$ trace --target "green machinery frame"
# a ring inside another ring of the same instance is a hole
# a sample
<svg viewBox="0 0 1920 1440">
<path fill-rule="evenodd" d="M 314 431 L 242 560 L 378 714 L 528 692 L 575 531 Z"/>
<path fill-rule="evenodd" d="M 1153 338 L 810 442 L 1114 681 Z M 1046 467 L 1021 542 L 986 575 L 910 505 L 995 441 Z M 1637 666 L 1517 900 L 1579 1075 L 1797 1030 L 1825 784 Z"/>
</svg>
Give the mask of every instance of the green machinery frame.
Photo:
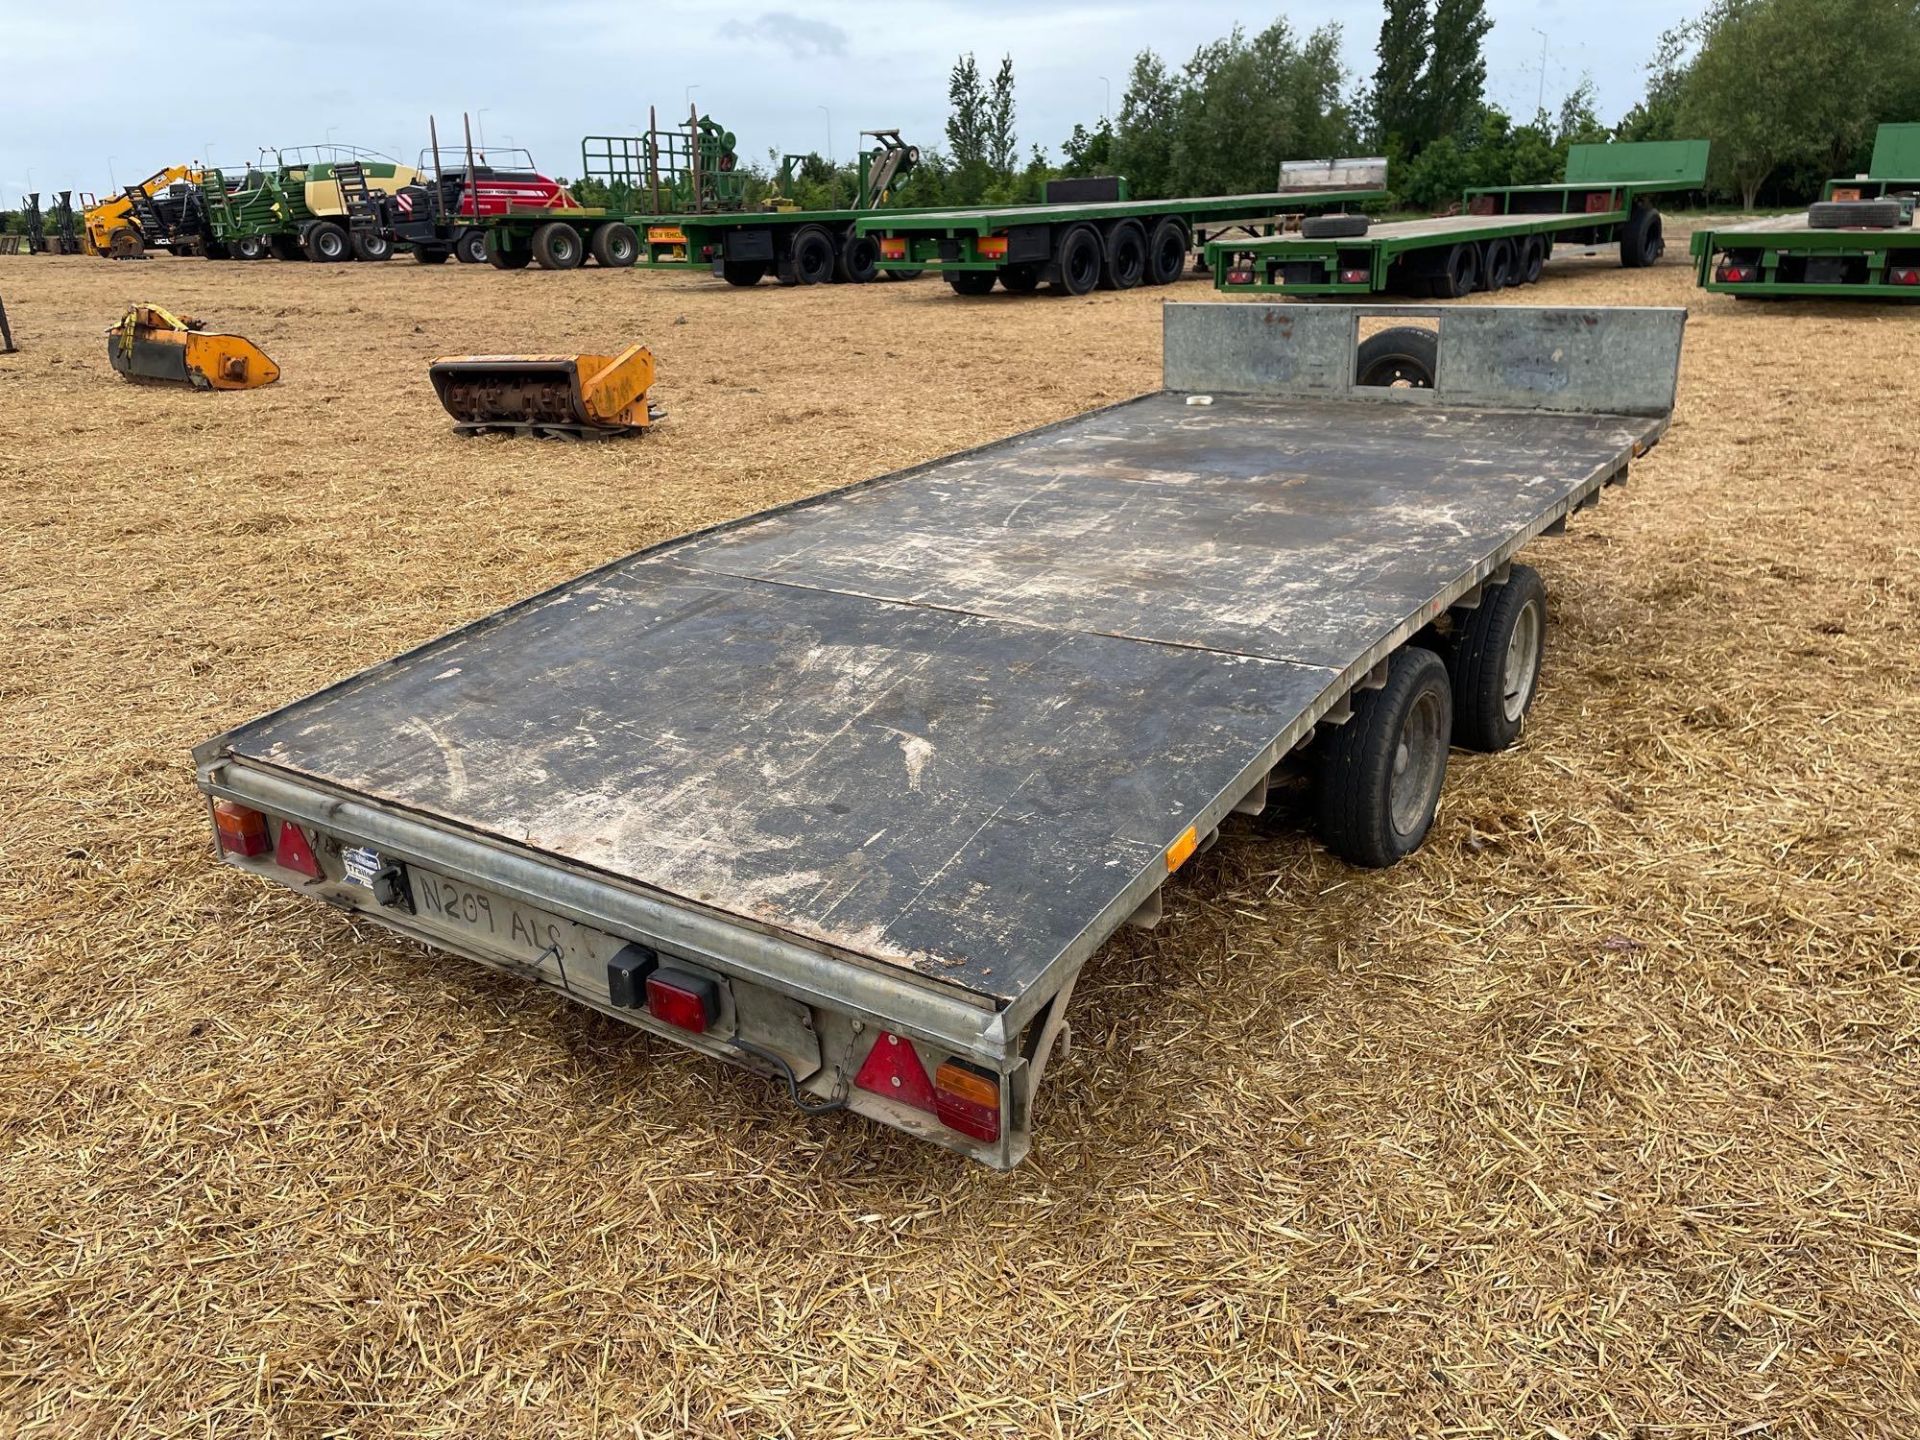
<svg viewBox="0 0 1920 1440">
<path fill-rule="evenodd" d="M 1595 247 L 1615 241 L 1650 196 L 1698 189 L 1705 184 L 1710 142 L 1696 140 L 1573 145 L 1560 183 L 1468 189 L 1460 214 L 1374 226 L 1363 236 L 1316 239 L 1293 233 L 1250 242 L 1223 241 L 1207 246 L 1206 259 L 1218 289 L 1239 293 L 1283 293 L 1305 296 L 1365 295 L 1404 289 L 1424 294 L 1439 260 L 1460 245 L 1484 247 L 1494 241 L 1542 237 L 1544 254 L 1558 240 Z"/>
<path fill-rule="evenodd" d="M 1911 222 L 1887 229 L 1814 229 L 1806 212 L 1695 231 L 1690 245 L 1699 287 L 1741 298 L 1840 298 L 1903 301 L 1920 300 L 1920 231 Z M 1906 123 L 1880 126 L 1867 174 L 1828 180 L 1821 197 L 1826 202 L 1868 200 L 1920 193 L 1920 124 Z"/>
</svg>

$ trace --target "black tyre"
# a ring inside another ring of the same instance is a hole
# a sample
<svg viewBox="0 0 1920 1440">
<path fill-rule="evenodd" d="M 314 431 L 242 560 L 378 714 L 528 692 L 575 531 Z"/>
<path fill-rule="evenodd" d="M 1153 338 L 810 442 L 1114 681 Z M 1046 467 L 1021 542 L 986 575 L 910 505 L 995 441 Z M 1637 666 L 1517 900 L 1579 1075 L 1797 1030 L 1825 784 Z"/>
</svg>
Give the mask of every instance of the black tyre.
<svg viewBox="0 0 1920 1440">
<path fill-rule="evenodd" d="M 1366 216 L 1341 213 L 1303 218 L 1300 223 L 1300 234 L 1306 239 L 1351 238 L 1367 235 L 1370 225 L 1370 218 Z"/>
<path fill-rule="evenodd" d="M 1087 295 L 1099 283 L 1104 267 L 1104 249 L 1099 234 L 1091 225 L 1077 224 L 1068 228 L 1058 242 L 1054 262 L 1058 277 L 1051 283 L 1055 292 L 1076 296 Z"/>
<path fill-rule="evenodd" d="M 1136 220 L 1124 220 L 1115 224 L 1106 234 L 1102 271 L 1099 284 L 1102 289 L 1127 290 L 1138 287 L 1142 282 L 1146 268 L 1147 240 L 1144 228 Z"/>
<path fill-rule="evenodd" d="M 312 223 L 302 234 L 301 243 L 308 258 L 317 263 L 335 263 L 348 259 L 352 252 L 347 231 L 335 222 L 323 220 Z"/>
<path fill-rule="evenodd" d="M 276 235 L 268 238 L 268 249 L 274 257 L 281 260 L 303 260 L 307 258 L 306 253 L 298 237 L 291 235 Z"/>
<path fill-rule="evenodd" d="M 358 260 L 368 262 L 383 262 L 391 259 L 394 252 L 393 242 L 385 235 L 359 232 L 352 234 L 350 242 L 354 257 Z"/>
<path fill-rule="evenodd" d="M 1522 732 L 1526 712 L 1536 693 L 1546 633 L 1546 592 L 1539 574 L 1529 566 L 1513 565 L 1507 583 L 1485 588 L 1478 608 L 1456 613 L 1448 662 L 1454 697 L 1453 743 L 1467 749 L 1492 753 L 1510 747 Z"/>
<path fill-rule="evenodd" d="M 910 281 L 922 279 L 928 273 L 925 269 L 915 268 L 898 268 L 888 267 L 882 272 L 886 279 L 893 281 Z"/>
<path fill-rule="evenodd" d="M 472 264 L 486 263 L 489 259 L 485 231 L 475 228 L 462 232 L 455 242 L 453 252 L 455 259 L 461 263 Z"/>
<path fill-rule="evenodd" d="M 848 234 L 842 236 L 836 257 L 835 278 L 842 283 L 861 284 L 873 282 L 879 275 L 880 251 L 878 241 L 872 236 Z"/>
<path fill-rule="evenodd" d="M 1457 299 L 1471 294 L 1477 286 L 1479 277 L 1479 252 L 1475 246 L 1463 243 L 1453 246 L 1447 255 L 1440 274 L 1432 280 L 1432 292 L 1435 297 Z"/>
<path fill-rule="evenodd" d="M 1481 288 L 1489 292 L 1495 292 L 1508 287 L 1515 279 L 1515 252 L 1511 240 L 1503 237 L 1486 242 L 1481 259 Z"/>
<path fill-rule="evenodd" d="M 1042 268 L 1037 264 L 1026 263 L 1004 266 L 999 274 L 1000 283 L 1007 292 L 1018 294 L 1031 294 L 1037 290 L 1041 281 Z"/>
<path fill-rule="evenodd" d="M 451 250 L 435 246 L 416 246 L 413 251 L 413 257 L 417 263 L 425 265 L 438 265 L 446 263 L 451 257 Z"/>
<path fill-rule="evenodd" d="M 1528 285 L 1535 283 L 1541 278 L 1546 256 L 1546 248 L 1541 236 L 1526 236 L 1521 242 L 1514 283 Z"/>
<path fill-rule="evenodd" d="M 1898 200 L 1822 201 L 1809 206 L 1808 225 L 1810 229 L 1881 229 L 1900 227 L 1903 217 L 1903 208 Z"/>
<path fill-rule="evenodd" d="M 722 262 L 721 273 L 724 280 L 731 285 L 744 288 L 758 284 L 767 272 L 767 264 L 762 261 L 727 260 Z"/>
<path fill-rule="evenodd" d="M 803 226 L 793 238 L 791 252 L 794 282 L 803 285 L 825 284 L 833 278 L 835 263 L 835 246 L 831 234 L 825 229 L 816 225 Z"/>
<path fill-rule="evenodd" d="M 1180 279 L 1190 247 L 1190 239 L 1187 229 L 1177 220 L 1167 217 L 1158 221 L 1149 235 L 1147 247 L 1147 262 L 1144 277 L 1144 283 L 1155 286 L 1170 284 Z"/>
<path fill-rule="evenodd" d="M 637 263 L 640 251 L 638 236 L 632 227 L 622 222 L 612 222 L 594 229 L 589 241 L 589 251 L 596 264 L 604 268 L 630 268 Z"/>
<path fill-rule="evenodd" d="M 248 261 L 266 258 L 271 252 L 271 248 L 266 238 L 259 236 L 246 236 L 233 242 L 232 251 L 235 258 Z"/>
<path fill-rule="evenodd" d="M 1661 218 L 1658 211 L 1648 207 L 1636 207 L 1622 229 L 1619 245 L 1622 265 L 1627 268 L 1642 268 L 1655 264 L 1665 252 Z"/>
<path fill-rule="evenodd" d="M 946 275 L 947 282 L 957 295 L 978 297 L 988 295 L 994 287 L 996 274 L 992 271 L 955 271 Z"/>
<path fill-rule="evenodd" d="M 1391 657 L 1388 680 L 1382 689 L 1354 693 L 1351 719 L 1325 736 L 1314 778 L 1314 799 L 1321 835 L 1331 850 L 1352 864 L 1373 868 L 1389 867 L 1417 849 L 1430 829 L 1444 783 L 1452 721 L 1451 688 L 1445 663 L 1431 650 L 1407 645 Z"/>
<path fill-rule="evenodd" d="M 508 249 L 504 244 L 499 247 L 487 246 L 484 259 L 494 268 L 504 270 L 521 270 L 528 267 L 533 258 L 531 252 L 525 249 Z"/>
<path fill-rule="evenodd" d="M 1397 326 L 1379 332 L 1361 343 L 1357 349 L 1356 385 L 1374 387 L 1433 388 L 1437 368 L 1437 335 L 1434 331 L 1415 326 Z"/>
<path fill-rule="evenodd" d="M 582 265 L 586 257 L 586 248 L 581 236 L 571 225 L 558 221 L 545 223 L 534 231 L 531 241 L 532 259 L 542 268 L 558 271 L 572 270 Z"/>
</svg>

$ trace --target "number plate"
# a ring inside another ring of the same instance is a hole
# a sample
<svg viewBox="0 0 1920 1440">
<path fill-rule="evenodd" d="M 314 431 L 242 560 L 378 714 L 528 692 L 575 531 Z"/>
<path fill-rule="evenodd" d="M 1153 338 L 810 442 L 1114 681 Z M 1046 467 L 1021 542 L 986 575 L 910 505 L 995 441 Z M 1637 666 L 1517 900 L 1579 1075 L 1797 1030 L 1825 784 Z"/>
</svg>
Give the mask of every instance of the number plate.
<svg viewBox="0 0 1920 1440">
<path fill-rule="evenodd" d="M 586 932 L 572 922 L 413 865 L 408 872 L 416 918 L 473 937 L 485 951 L 495 953 L 519 967 L 535 971 L 549 981 L 567 986 L 570 976 L 585 977 L 591 961 Z"/>
</svg>

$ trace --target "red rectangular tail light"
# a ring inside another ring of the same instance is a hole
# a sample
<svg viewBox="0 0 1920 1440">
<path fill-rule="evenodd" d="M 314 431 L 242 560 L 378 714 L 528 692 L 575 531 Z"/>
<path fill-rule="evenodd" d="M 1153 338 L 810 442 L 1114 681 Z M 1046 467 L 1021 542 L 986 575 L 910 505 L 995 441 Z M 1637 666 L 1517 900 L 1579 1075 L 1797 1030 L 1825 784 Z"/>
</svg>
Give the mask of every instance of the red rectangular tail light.
<svg viewBox="0 0 1920 1440">
<path fill-rule="evenodd" d="M 1721 265 L 1716 278 L 1722 283 L 1750 283 L 1758 277 L 1758 268 L 1750 264 L 1729 264 Z"/>
<path fill-rule="evenodd" d="M 1890 268 L 1887 276 L 1891 284 L 1906 286 L 1920 286 L 1920 267 L 1899 266 Z"/>
<path fill-rule="evenodd" d="M 1226 278 L 1229 285 L 1253 285 L 1255 278 L 1253 270 L 1249 268 L 1238 268 L 1228 270 Z"/>
<path fill-rule="evenodd" d="M 1345 268 L 1340 271 L 1340 282 L 1346 284 L 1367 284 L 1370 280 L 1370 271 L 1364 268 Z"/>
<path fill-rule="evenodd" d="M 251 858 L 266 854 L 271 848 L 266 817 L 262 813 L 229 800 L 215 800 L 212 806 L 219 846 L 223 853 Z"/>
<path fill-rule="evenodd" d="M 948 1060 L 939 1065 L 934 1078 L 936 1116 L 949 1128 L 982 1141 L 996 1142 L 1000 1135 L 1000 1081 L 994 1073 L 959 1060 Z"/>
<path fill-rule="evenodd" d="M 683 971 L 658 968 L 645 981 L 647 1009 L 657 1019 L 691 1033 L 705 1033 L 719 1016 L 719 990 L 714 980 Z"/>
</svg>

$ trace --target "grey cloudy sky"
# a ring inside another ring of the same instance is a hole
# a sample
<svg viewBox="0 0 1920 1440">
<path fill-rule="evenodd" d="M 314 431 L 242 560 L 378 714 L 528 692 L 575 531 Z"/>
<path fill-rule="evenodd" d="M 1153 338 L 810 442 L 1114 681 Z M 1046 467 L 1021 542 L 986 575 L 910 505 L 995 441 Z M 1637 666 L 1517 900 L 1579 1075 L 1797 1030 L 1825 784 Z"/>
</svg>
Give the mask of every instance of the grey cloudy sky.
<svg viewBox="0 0 1920 1440">
<path fill-rule="evenodd" d="M 690 5 L 333 0 L 319 7 L 262 0 L 88 0 L 0 0 L 0 70 L 5 71 L 5 125 L 0 127 L 0 199 L 10 205 L 24 188 L 107 190 L 110 175 L 123 185 L 177 159 L 249 160 L 264 146 L 347 141 L 409 159 L 424 145 L 427 114 L 440 116 L 443 138 L 471 111 L 492 143 L 528 146 L 547 172 L 577 175 L 583 133 L 630 133 L 644 125 L 648 105 L 683 114 L 686 94 L 736 132 L 743 154 L 831 148 L 845 159 L 863 128 L 899 126 L 918 144 L 942 144 L 947 71 L 960 51 L 1015 58 L 1021 141 L 1056 148 L 1075 122 L 1097 121 L 1110 89 L 1117 108 L 1132 56 L 1149 46 L 1176 63 L 1238 22 L 1253 31 L 1283 12 L 1302 31 L 1329 20 L 1344 24 L 1347 63 L 1357 75 L 1371 71 L 1379 5 L 1070 0 L 1038 6 L 999 0 L 777 0 L 764 5 Z M 1704 0 L 1617 0 L 1600 6 L 1568 0 L 1490 0 L 1489 98 L 1518 115 L 1532 112 L 1541 85 L 1543 31 L 1548 105 L 1590 73 L 1609 121 L 1636 100 L 1658 32 L 1697 10 Z M 111 77 L 136 75 L 146 83 L 115 85 Z"/>
</svg>

